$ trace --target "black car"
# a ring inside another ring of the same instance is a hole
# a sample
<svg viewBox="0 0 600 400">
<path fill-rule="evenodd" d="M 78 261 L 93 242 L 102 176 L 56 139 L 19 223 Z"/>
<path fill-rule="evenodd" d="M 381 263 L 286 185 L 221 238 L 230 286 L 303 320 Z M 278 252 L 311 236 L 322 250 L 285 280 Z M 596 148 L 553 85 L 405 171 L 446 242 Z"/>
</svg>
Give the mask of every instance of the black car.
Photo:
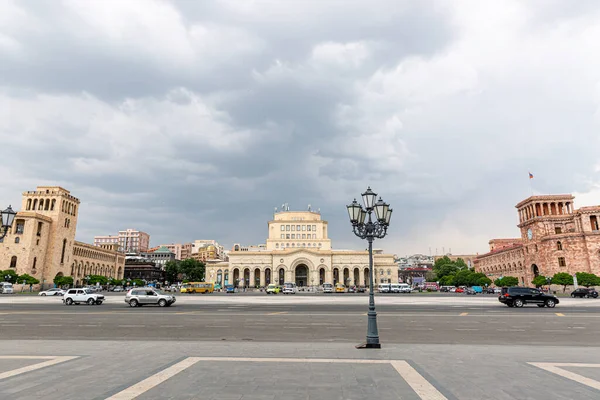
<svg viewBox="0 0 600 400">
<path fill-rule="evenodd" d="M 360 293 L 365 293 L 366 289 L 364 286 L 357 286 L 356 289 L 357 292 Z"/>
<path fill-rule="evenodd" d="M 498 299 L 500 302 L 505 304 L 509 307 L 522 307 L 526 304 L 535 304 L 539 307 L 545 307 L 554 308 L 556 304 L 559 304 L 559 299 L 553 295 L 546 294 L 537 289 L 522 287 L 503 287 Z"/>
<path fill-rule="evenodd" d="M 584 298 L 582 297 L 590 298 L 588 297 L 597 298 L 598 296 L 598 292 L 593 288 L 579 288 L 577 289 L 571 293 L 571 297 L 577 297 Z"/>
<path fill-rule="evenodd" d="M 476 295 L 477 293 L 474 289 L 470 288 L 466 288 L 464 291 L 465 294 L 468 295 Z"/>
</svg>

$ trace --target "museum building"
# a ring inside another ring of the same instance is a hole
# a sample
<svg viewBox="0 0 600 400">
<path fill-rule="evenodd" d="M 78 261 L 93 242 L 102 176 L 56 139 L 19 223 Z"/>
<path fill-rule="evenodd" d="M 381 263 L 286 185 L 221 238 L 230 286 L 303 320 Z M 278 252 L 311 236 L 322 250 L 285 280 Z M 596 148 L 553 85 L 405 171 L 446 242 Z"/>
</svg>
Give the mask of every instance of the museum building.
<svg viewBox="0 0 600 400">
<path fill-rule="evenodd" d="M 328 223 L 322 219 L 320 212 L 308 211 L 281 211 L 274 214 L 273 220 L 268 222 L 268 237 L 265 245 L 246 247 L 236 244 L 230 252 L 228 262 L 206 263 L 206 281 L 215 283 L 218 288 L 228 284 L 246 287 L 262 287 L 272 283 L 282 285 L 286 282 L 295 282 L 298 287 L 316 286 L 325 283 L 342 283 L 348 286 L 369 286 L 369 260 L 367 251 L 333 250 L 328 235 Z M 374 252 L 374 283 L 398 283 L 398 269 L 392 254 L 384 254 L 378 250 Z"/>
<path fill-rule="evenodd" d="M 521 238 L 493 239 L 489 241 L 490 251 L 477 257 L 475 261 L 475 271 L 484 273 L 493 280 L 503 276 L 513 276 L 518 278 L 521 285 L 530 286 L 533 278 L 539 275 L 550 277 L 559 272 L 566 272 L 573 275 L 577 272 L 585 272 L 600 275 L 600 206 L 591 206 L 575 209 L 572 195 L 547 195 L 531 196 L 517 205 Z"/>
<path fill-rule="evenodd" d="M 100 246 L 95 246 L 75 240 L 80 200 L 70 194 L 69 190 L 56 186 L 38 186 L 36 190 L 23 192 L 21 209 L 16 215 L 12 226 L 5 237 L 0 240 L 0 270 L 12 269 L 19 275 L 28 274 L 39 280 L 41 284 L 36 286 L 46 288 L 54 286 L 53 281 L 56 276 L 72 276 L 76 285 L 82 285 L 86 275 L 100 275 L 117 279 L 123 278 L 125 259 L 125 255 L 116 251 L 118 245 L 109 244 Z"/>
</svg>

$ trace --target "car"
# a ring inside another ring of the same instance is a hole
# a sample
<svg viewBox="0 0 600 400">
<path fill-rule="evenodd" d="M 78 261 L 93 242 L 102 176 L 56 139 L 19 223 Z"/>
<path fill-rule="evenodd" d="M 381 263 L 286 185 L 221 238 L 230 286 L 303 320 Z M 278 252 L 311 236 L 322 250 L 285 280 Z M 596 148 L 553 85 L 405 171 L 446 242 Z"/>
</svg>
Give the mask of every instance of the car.
<svg viewBox="0 0 600 400">
<path fill-rule="evenodd" d="M 463 293 L 464 291 L 464 289 L 462 288 L 456 288 L 454 292 L 459 293 Z"/>
<path fill-rule="evenodd" d="M 63 303 L 66 305 L 78 304 L 85 303 L 89 305 L 101 305 L 105 298 L 104 295 L 95 293 L 87 288 L 73 288 L 68 290 L 63 296 Z"/>
<path fill-rule="evenodd" d="M 281 292 L 281 288 L 278 285 L 274 284 L 269 284 L 265 290 L 266 294 L 277 294 Z"/>
<path fill-rule="evenodd" d="M 356 293 L 356 286 L 349 286 L 348 289 L 348 293 Z"/>
<path fill-rule="evenodd" d="M 553 295 L 546 294 L 537 289 L 525 287 L 516 287 L 506 287 L 502 288 L 501 293 L 498 298 L 499 302 L 503 303 L 509 307 L 522 307 L 526 304 L 535 304 L 539 307 L 545 307 L 553 308 L 559 303 L 559 299 Z"/>
<path fill-rule="evenodd" d="M 356 288 L 356 292 L 359 293 L 364 293 L 366 292 L 366 288 L 363 286 L 357 286 Z"/>
<path fill-rule="evenodd" d="M 63 296 L 65 293 L 65 291 L 59 288 L 50 288 L 52 289 L 47 289 L 49 290 L 39 292 L 38 296 Z"/>
<path fill-rule="evenodd" d="M 571 293 L 571 297 L 577 297 L 584 298 L 582 297 L 588 298 L 592 297 L 593 298 L 597 298 L 598 296 L 598 292 L 593 288 L 578 288 Z"/>
<path fill-rule="evenodd" d="M 131 307 L 140 307 L 144 305 L 157 305 L 161 307 L 166 307 L 170 306 L 176 302 L 176 299 L 174 295 L 166 294 L 159 290 L 151 287 L 145 287 L 141 288 L 136 288 L 129 290 L 125 297 L 124 301 Z"/>
<path fill-rule="evenodd" d="M 226 293 L 235 293 L 235 286 L 231 284 L 228 284 L 224 286 L 224 288 Z"/>
<path fill-rule="evenodd" d="M 323 286 L 323 292 L 326 293 L 333 293 L 334 291 L 334 286 L 330 283 L 324 283 Z"/>
<path fill-rule="evenodd" d="M 297 292 L 297 288 L 295 283 L 291 282 L 285 282 L 284 285 L 282 293 L 285 294 L 296 294 Z"/>
<path fill-rule="evenodd" d="M 474 289 L 470 288 L 466 288 L 465 290 L 464 288 L 464 293 L 467 295 L 476 295 L 477 293 Z"/>
<path fill-rule="evenodd" d="M 337 283 L 335 286 L 335 293 L 345 293 L 346 291 L 346 286 L 341 283 Z"/>
<path fill-rule="evenodd" d="M 495 288 L 492 288 L 490 287 L 486 289 L 485 292 L 487 294 L 494 294 L 495 292 Z"/>
</svg>

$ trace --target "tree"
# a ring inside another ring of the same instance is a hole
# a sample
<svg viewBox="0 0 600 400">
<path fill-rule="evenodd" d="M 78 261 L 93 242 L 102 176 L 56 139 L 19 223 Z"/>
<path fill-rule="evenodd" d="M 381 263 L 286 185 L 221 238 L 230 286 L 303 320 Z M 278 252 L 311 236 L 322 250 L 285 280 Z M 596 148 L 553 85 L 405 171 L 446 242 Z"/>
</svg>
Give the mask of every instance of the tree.
<svg viewBox="0 0 600 400">
<path fill-rule="evenodd" d="M 563 272 L 559 272 L 561 273 L 556 273 L 552 278 L 552 284 L 561 285 L 563 286 L 563 294 L 566 290 L 567 285 L 572 285 L 574 284 L 573 277 L 569 273 Z"/>
<path fill-rule="evenodd" d="M 477 280 L 477 286 L 487 287 L 488 286 L 492 284 L 492 280 L 486 276 L 482 277 Z"/>
<path fill-rule="evenodd" d="M 464 270 L 469 268 L 468 267 L 464 260 L 462 258 L 458 258 L 453 264 L 460 270 Z"/>
<path fill-rule="evenodd" d="M 176 261 L 168 261 L 165 265 L 165 280 L 171 283 L 177 282 L 179 273 L 179 263 Z"/>
<path fill-rule="evenodd" d="M 443 265 L 446 265 L 453 264 L 453 262 L 449 257 L 445 256 L 442 257 L 437 259 L 434 263 L 433 267 L 434 271 L 439 268 Z"/>
<path fill-rule="evenodd" d="M 90 275 L 88 281 L 87 279 L 87 284 L 92 285 L 96 285 L 96 283 L 99 283 L 101 285 L 107 285 L 108 283 L 108 278 L 105 277 L 100 275 Z"/>
<path fill-rule="evenodd" d="M 29 275 L 30 274 L 23 274 L 18 277 L 18 283 L 23 283 L 31 285 L 40 283 L 40 281 L 34 277 Z"/>
<path fill-rule="evenodd" d="M 454 286 L 454 282 L 455 276 L 453 275 L 447 275 L 439 279 L 439 281 L 441 286 Z"/>
<path fill-rule="evenodd" d="M 467 269 L 463 269 L 456 273 L 454 281 L 454 285 L 457 286 L 471 286 L 472 284 L 472 277 L 473 273 L 469 270 Z"/>
<path fill-rule="evenodd" d="M 13 283 L 17 283 L 18 274 L 14 271 L 14 270 L 10 269 L 9 270 L 5 270 L 1 272 L 2 276 L 0 276 L 0 279 L 6 282 Z"/>
<path fill-rule="evenodd" d="M 503 287 L 518 286 L 518 278 L 510 276 L 504 276 L 506 277 L 499 278 L 494 281 L 494 284 L 499 287 Z"/>
<path fill-rule="evenodd" d="M 205 269 L 205 264 L 201 262 L 191 258 L 184 260 L 179 263 L 179 271 L 184 277 L 186 279 L 193 282 L 196 281 L 203 281 L 204 277 Z"/>
<path fill-rule="evenodd" d="M 479 286 L 484 287 L 492 283 L 490 279 L 483 273 L 479 272 L 472 272 L 471 270 L 471 276 L 470 274 L 469 281 L 471 286 Z"/>
<path fill-rule="evenodd" d="M 124 281 L 116 279 L 112 279 L 109 281 L 109 285 L 114 286 L 122 286 Z"/>
<path fill-rule="evenodd" d="M 433 272 L 435 272 L 438 278 L 439 279 L 440 279 L 445 276 L 451 275 L 455 275 L 459 270 L 454 264 L 443 264 L 438 267 L 434 267 Z"/>
<path fill-rule="evenodd" d="M 73 277 L 69 276 L 57 276 L 54 278 L 54 282 L 57 287 L 69 286 L 71 287 L 72 286 L 74 282 Z"/>
<path fill-rule="evenodd" d="M 428 271 L 425 276 L 426 278 L 426 282 L 436 282 L 437 280 L 437 275 L 432 271 Z"/>
<path fill-rule="evenodd" d="M 580 272 L 579 271 L 576 275 L 577 280 L 578 284 L 587 287 L 600 285 L 600 277 L 596 276 L 595 274 Z"/>
<path fill-rule="evenodd" d="M 547 284 L 547 280 L 546 277 L 539 275 L 533 279 L 531 283 L 537 287 L 535 288 L 538 288 Z"/>
</svg>

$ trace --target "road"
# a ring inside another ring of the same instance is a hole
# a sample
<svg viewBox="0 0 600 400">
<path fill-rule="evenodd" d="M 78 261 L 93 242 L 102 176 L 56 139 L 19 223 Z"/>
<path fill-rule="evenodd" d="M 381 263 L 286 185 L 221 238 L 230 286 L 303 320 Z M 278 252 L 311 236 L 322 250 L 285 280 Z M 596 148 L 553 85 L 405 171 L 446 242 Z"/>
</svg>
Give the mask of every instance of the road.
<svg viewBox="0 0 600 400">
<path fill-rule="evenodd" d="M 39 399 L 213 399 L 225 400 L 294 399 L 383 399 L 448 400 L 486 398 L 497 400 L 530 399 L 594 400 L 600 397 L 600 299 L 565 299 L 554 309 L 527 306 L 520 309 L 508 308 L 498 303 L 494 296 L 402 296 L 377 298 L 378 322 L 383 346 L 381 350 L 358 350 L 353 347 L 364 340 L 366 329 L 366 296 L 262 296 L 242 294 L 230 296 L 178 296 L 178 302 L 170 308 L 149 307 L 131 308 L 123 302 L 123 295 L 110 294 L 101 306 L 63 306 L 60 299 L 29 296 L 0 297 L 0 397 L 20 400 Z"/>
</svg>

